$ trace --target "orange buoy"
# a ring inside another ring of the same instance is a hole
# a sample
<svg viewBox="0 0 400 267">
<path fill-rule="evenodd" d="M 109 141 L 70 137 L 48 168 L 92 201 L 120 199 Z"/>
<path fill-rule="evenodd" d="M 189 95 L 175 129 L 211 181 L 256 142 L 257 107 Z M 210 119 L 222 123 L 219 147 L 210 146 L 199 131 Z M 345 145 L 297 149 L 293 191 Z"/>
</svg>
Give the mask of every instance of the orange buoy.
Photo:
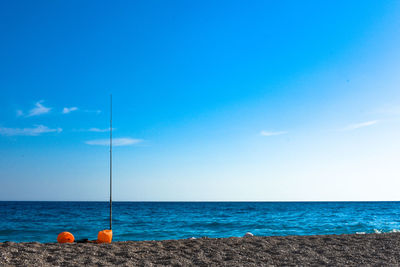
<svg viewBox="0 0 400 267">
<path fill-rule="evenodd" d="M 57 239 L 58 243 L 73 243 L 74 241 L 74 236 L 69 232 L 62 232 L 58 235 Z"/>
<path fill-rule="evenodd" d="M 112 239 L 112 230 L 102 230 L 104 231 L 99 231 L 98 235 L 98 239 L 97 242 L 100 243 L 111 243 Z"/>
</svg>

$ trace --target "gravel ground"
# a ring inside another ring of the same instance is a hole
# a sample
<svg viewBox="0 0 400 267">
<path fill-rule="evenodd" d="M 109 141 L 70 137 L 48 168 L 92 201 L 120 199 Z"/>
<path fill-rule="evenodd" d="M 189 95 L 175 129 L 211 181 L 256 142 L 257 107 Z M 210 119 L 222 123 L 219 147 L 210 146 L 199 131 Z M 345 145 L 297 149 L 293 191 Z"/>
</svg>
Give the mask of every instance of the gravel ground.
<svg viewBox="0 0 400 267">
<path fill-rule="evenodd" d="M 269 237 L 217 238 L 208 238 L 177 240 L 126 242 L 115 242 L 111 244 L 76 243 L 70 244 L 46 243 L 18 243 L 10 242 L 0 243 L 0 266 L 110 266 L 114 265 L 125 266 L 230 266 L 311 265 L 315 266 L 326 265 L 400 265 L 400 233 L 391 233 L 389 234 L 304 236 Z"/>
</svg>

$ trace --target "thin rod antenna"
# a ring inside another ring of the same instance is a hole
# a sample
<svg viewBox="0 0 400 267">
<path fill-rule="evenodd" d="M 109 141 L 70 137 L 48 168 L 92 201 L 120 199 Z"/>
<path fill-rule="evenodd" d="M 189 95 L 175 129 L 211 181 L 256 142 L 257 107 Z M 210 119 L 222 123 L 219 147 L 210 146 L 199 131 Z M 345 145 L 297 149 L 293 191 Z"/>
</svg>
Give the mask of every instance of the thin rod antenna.
<svg viewBox="0 0 400 267">
<path fill-rule="evenodd" d="M 110 94 L 110 208 L 110 216 L 109 229 L 112 230 L 112 94 Z"/>
</svg>

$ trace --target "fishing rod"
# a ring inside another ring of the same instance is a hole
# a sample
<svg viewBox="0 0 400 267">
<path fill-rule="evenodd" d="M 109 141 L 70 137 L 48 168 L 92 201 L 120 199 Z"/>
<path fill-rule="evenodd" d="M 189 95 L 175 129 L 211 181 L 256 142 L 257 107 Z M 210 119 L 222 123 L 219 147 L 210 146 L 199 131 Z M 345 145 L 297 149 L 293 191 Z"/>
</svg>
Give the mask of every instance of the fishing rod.
<svg viewBox="0 0 400 267">
<path fill-rule="evenodd" d="M 109 203 L 109 229 L 100 231 L 98 234 L 98 237 L 97 242 L 100 243 L 111 243 L 113 234 L 112 231 L 112 94 L 110 94 L 110 152 L 109 156 L 110 158 L 110 174 L 109 172 L 110 177 L 109 182 L 110 182 L 109 193 L 109 198 L 110 196 Z"/>
<path fill-rule="evenodd" d="M 110 211 L 109 226 L 109 230 L 112 230 L 112 94 L 110 94 L 110 194 L 110 203 L 109 207 Z"/>
</svg>

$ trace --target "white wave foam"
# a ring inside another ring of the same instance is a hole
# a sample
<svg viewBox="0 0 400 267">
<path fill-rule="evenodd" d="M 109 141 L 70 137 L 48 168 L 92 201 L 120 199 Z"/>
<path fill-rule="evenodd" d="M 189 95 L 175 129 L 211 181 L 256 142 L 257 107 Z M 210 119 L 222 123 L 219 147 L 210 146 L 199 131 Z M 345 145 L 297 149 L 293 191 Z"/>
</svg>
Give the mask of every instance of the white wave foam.
<svg viewBox="0 0 400 267">
<path fill-rule="evenodd" d="M 378 234 L 385 233 L 400 233 L 400 229 L 393 229 L 389 231 L 380 230 L 378 229 L 374 229 L 374 233 Z"/>
</svg>

